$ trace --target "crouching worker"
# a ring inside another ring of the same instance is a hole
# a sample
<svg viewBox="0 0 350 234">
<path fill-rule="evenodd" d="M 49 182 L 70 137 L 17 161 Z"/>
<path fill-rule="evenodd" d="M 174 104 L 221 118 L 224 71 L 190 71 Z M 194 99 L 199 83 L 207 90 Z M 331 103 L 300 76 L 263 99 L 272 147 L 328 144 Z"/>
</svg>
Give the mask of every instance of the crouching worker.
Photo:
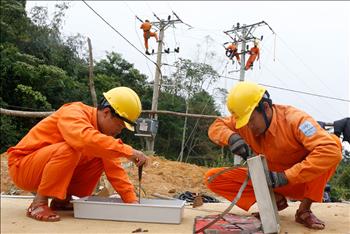
<svg viewBox="0 0 350 234">
<path fill-rule="evenodd" d="M 227 106 L 232 116 L 224 118 L 218 118 L 210 127 L 208 133 L 210 139 L 215 143 L 222 146 L 228 145 L 233 153 L 240 155 L 245 159 L 248 155 L 248 146 L 257 154 L 265 155 L 270 172 L 270 177 L 272 181 L 278 210 L 282 210 L 288 207 L 287 198 L 302 201 L 295 215 L 295 221 L 311 229 L 325 229 L 325 223 L 317 218 L 311 211 L 311 203 L 316 202 L 322 202 L 323 192 L 326 184 L 335 171 L 338 164 L 342 158 L 340 141 L 338 137 L 323 130 L 311 116 L 302 111 L 290 106 L 272 104 L 269 94 L 263 86 L 250 82 L 240 82 L 228 93 Z M 209 189 L 231 201 L 234 199 L 247 175 L 247 168 L 237 168 L 219 175 L 215 178 L 213 175 L 225 169 L 217 168 L 208 171 L 205 180 Z M 250 180 L 237 204 L 241 208 L 247 211 L 256 201 L 251 181 Z M 212 176 L 214 178 L 209 184 L 208 179 Z"/>
<path fill-rule="evenodd" d="M 79 102 L 66 104 L 51 115 L 41 121 L 31 129 L 25 137 L 15 146 L 8 149 L 8 158 L 9 174 L 16 185 L 24 190 L 37 193 L 27 212 L 27 216 L 40 221 L 60 221 L 60 216 L 53 210 L 68 210 L 73 208 L 70 200 L 72 195 L 80 197 L 91 195 L 103 171 L 114 188 L 118 192 L 125 203 L 138 203 L 133 187 L 119 161 L 122 156 L 133 162 L 138 166 L 146 164 L 149 158 L 141 152 L 124 143 L 119 139 L 113 138 L 125 128 L 133 131 L 135 122 L 142 110 L 140 99 L 132 89 L 125 87 L 116 87 L 104 93 L 104 97 L 99 104 L 98 108 L 91 107 Z M 49 207 L 47 198 L 53 198 Z"/>
</svg>

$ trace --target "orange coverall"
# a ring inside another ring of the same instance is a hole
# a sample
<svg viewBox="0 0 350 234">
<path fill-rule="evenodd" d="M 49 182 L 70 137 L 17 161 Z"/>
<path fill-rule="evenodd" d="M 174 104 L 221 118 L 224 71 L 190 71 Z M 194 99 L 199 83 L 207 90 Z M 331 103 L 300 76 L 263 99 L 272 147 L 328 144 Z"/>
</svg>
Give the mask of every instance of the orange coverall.
<svg viewBox="0 0 350 234">
<path fill-rule="evenodd" d="M 277 105 L 273 105 L 273 116 L 269 127 L 264 134 L 257 137 L 254 136 L 247 125 L 239 129 L 235 129 L 235 121 L 234 116 L 216 119 L 210 127 L 208 133 L 210 139 L 215 143 L 222 146 L 227 145 L 229 137 L 234 133 L 238 133 L 252 149 L 255 153 L 265 155 L 269 170 L 279 172 L 285 172 L 289 184 L 274 189 L 275 192 L 290 198 L 300 200 L 304 198 L 308 198 L 314 201 L 318 202 L 322 201 L 324 187 L 335 171 L 338 164 L 342 158 L 340 139 L 334 135 L 328 133 L 320 127 L 314 119 L 304 112 L 290 106 Z M 247 174 L 247 170 L 243 168 L 234 169 L 218 176 L 210 183 L 207 182 L 209 177 L 225 168 L 216 168 L 208 171 L 205 176 L 205 181 L 208 187 L 214 192 L 232 201 L 236 195 Z M 251 181 L 250 180 L 237 204 L 241 208 L 247 211 L 256 201 Z M 305 135 L 301 129 L 306 120 L 315 127 L 308 130 L 309 136 Z"/>
<path fill-rule="evenodd" d="M 250 56 L 248 60 L 247 61 L 246 65 L 245 70 L 248 70 L 252 65 L 256 58 L 257 58 L 258 61 L 260 56 L 260 51 L 258 47 L 256 46 L 255 46 L 251 48 L 249 54 L 250 52 Z"/>
<path fill-rule="evenodd" d="M 239 63 L 240 61 L 240 57 L 238 53 L 237 52 L 238 49 L 236 45 L 232 43 L 233 44 L 231 44 L 226 48 L 227 49 L 225 50 L 232 51 L 231 60 L 234 55 Z"/>
<path fill-rule="evenodd" d="M 117 139 L 99 132 L 97 126 L 97 109 L 86 105 L 80 102 L 75 102 L 64 105 L 58 110 L 51 115 L 41 121 L 29 131 L 27 135 L 15 146 L 8 149 L 8 159 L 9 173 L 15 184 L 19 187 L 27 191 L 36 191 L 42 195 L 62 199 L 66 199 L 66 194 L 73 195 L 80 197 L 91 195 L 103 171 L 105 171 L 107 177 L 124 202 L 132 202 L 137 200 L 133 187 L 119 161 L 120 157 L 128 157 L 132 155 L 132 147 L 123 143 L 121 139 Z"/>
<path fill-rule="evenodd" d="M 145 22 L 141 24 L 140 29 L 143 29 L 144 33 L 143 35 L 144 37 L 144 42 L 146 50 L 148 50 L 149 46 L 148 45 L 148 39 L 151 37 L 155 37 L 156 41 L 158 41 L 158 37 L 157 33 L 153 32 L 150 31 L 151 27 L 152 29 L 152 24 L 148 22 Z"/>
</svg>

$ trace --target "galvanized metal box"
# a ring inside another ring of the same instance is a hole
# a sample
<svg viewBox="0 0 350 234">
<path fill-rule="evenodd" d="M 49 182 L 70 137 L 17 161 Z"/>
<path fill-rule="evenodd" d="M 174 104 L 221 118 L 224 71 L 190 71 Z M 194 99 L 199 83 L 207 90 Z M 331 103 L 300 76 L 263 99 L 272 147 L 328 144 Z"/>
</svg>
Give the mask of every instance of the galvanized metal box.
<svg viewBox="0 0 350 234">
<path fill-rule="evenodd" d="M 158 126 L 158 120 L 146 118 L 138 118 L 136 122 L 136 134 L 134 135 L 138 136 L 151 137 L 156 135 L 157 134 Z"/>
<path fill-rule="evenodd" d="M 183 216 L 185 201 L 181 200 L 172 200 L 150 199 L 141 199 L 140 204 L 135 204 L 125 203 L 119 198 L 111 198 L 92 196 L 88 196 L 72 201 L 74 208 L 74 218 L 98 219 L 109 220 L 123 221 L 144 222 L 159 223 L 180 224 Z"/>
</svg>

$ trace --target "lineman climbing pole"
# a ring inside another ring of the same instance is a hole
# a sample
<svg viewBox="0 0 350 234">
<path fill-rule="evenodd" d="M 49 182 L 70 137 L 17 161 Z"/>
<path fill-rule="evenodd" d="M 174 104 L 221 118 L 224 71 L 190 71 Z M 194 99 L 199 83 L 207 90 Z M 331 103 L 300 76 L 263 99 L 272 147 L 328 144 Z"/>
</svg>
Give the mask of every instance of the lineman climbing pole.
<svg viewBox="0 0 350 234">
<path fill-rule="evenodd" d="M 172 20 L 170 14 L 166 20 L 159 18 L 154 12 L 153 14 L 157 20 L 157 21 L 150 23 L 159 30 L 159 37 L 157 55 L 157 65 L 156 69 L 153 89 L 152 106 L 151 111 L 154 113 L 157 111 L 160 85 L 161 68 L 162 54 L 165 53 L 169 54 L 169 48 L 163 52 L 163 46 L 164 36 L 165 30 L 171 26 L 175 27 L 174 25 L 177 23 L 182 23 L 186 25 L 190 26 L 182 21 L 177 15 L 173 10 L 172 15 L 176 18 Z M 146 149 L 153 154 L 154 150 L 155 135 L 150 136 L 152 137 L 146 137 Z M 150 118 L 157 121 L 158 117 L 157 114 L 151 114 L 150 113 Z M 179 48 L 175 48 L 174 52 L 179 52 Z M 141 22 L 143 21 L 140 18 L 136 16 Z"/>
<path fill-rule="evenodd" d="M 264 26 L 268 26 L 270 30 L 274 33 L 273 29 L 264 21 L 259 22 L 254 24 L 248 25 L 243 24 L 243 26 L 240 26 L 240 23 L 237 23 L 235 27 L 234 25 L 232 30 L 224 31 L 225 35 L 226 34 L 235 42 L 238 44 L 241 43 L 241 65 L 242 63 L 240 70 L 240 81 L 244 81 L 245 73 L 245 56 L 248 51 L 249 50 L 246 50 L 247 43 L 257 39 L 253 34 L 257 27 Z M 260 40 L 264 39 L 261 35 Z"/>
<path fill-rule="evenodd" d="M 237 23 L 235 27 L 234 25 L 232 30 L 224 31 L 225 35 L 226 33 L 237 45 L 241 42 L 241 58 L 240 77 L 240 81 L 244 81 L 245 77 L 245 56 L 248 51 L 248 48 L 246 48 L 248 42 L 254 41 L 254 40 L 258 38 L 253 35 L 253 34 L 257 27 L 264 26 L 268 26 L 270 30 L 274 33 L 273 29 L 264 21 L 259 22 L 254 24 L 248 25 L 243 24 L 243 26 L 240 26 L 240 23 Z M 241 159 L 240 157 L 235 155 L 234 158 L 234 164 L 237 165 L 241 163 Z M 264 39 L 261 35 L 260 40 Z"/>
</svg>

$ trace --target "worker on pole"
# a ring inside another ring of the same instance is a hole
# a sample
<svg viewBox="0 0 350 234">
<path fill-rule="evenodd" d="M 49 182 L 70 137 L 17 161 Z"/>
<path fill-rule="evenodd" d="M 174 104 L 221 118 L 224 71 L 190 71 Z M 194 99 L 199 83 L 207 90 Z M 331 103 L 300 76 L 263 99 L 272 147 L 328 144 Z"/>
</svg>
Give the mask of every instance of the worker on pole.
<svg viewBox="0 0 350 234">
<path fill-rule="evenodd" d="M 245 159 L 251 155 L 251 149 L 256 155 L 261 154 L 265 156 L 269 171 L 267 175 L 272 183 L 272 187 L 276 197 L 277 209 L 280 211 L 289 207 L 286 198 L 301 201 L 295 216 L 295 221 L 310 229 L 325 229 L 325 223 L 316 217 L 311 210 L 311 205 L 315 202 L 322 202 L 324 189 L 326 184 L 334 173 L 339 163 L 342 159 L 342 148 L 340 140 L 336 135 L 327 132 L 308 114 L 291 106 L 273 104 L 269 94 L 264 87 L 252 82 L 241 81 L 228 93 L 227 106 L 232 116 L 216 119 L 209 128 L 208 133 L 209 138 L 215 143 L 222 146 L 228 146 L 233 153 Z M 221 196 L 233 201 L 247 175 L 247 168 L 236 168 L 220 174 L 219 173 L 228 168 L 215 168 L 209 170 L 205 176 L 205 181 L 209 189 Z M 237 206 L 247 211 L 255 203 L 256 199 L 251 181 L 250 181 L 237 202 Z M 210 177 L 219 174 L 211 180 Z"/>
<path fill-rule="evenodd" d="M 24 190 L 35 193 L 35 197 L 27 210 L 27 216 L 36 220 L 54 222 L 60 220 L 60 216 L 54 211 L 59 210 L 73 210 L 71 201 L 73 195 L 79 197 L 90 196 L 104 171 L 109 181 L 125 203 L 138 203 L 134 188 L 120 162 L 121 157 L 127 158 L 138 166 L 142 166 L 148 161 L 148 157 L 143 153 L 126 144 L 120 139 L 115 139 L 125 127 L 134 132 L 134 125 L 140 114 L 142 109 L 139 97 L 132 89 L 125 87 L 117 87 L 105 92 L 97 108 L 88 106 L 80 102 L 67 103 L 52 114 L 41 121 L 31 129 L 17 145 L 7 149 L 9 173 L 15 185 Z M 50 197 L 52 200 L 49 208 L 48 201 Z"/>
<path fill-rule="evenodd" d="M 237 45 L 233 42 L 227 47 L 226 48 L 226 56 L 229 57 L 230 61 L 231 59 L 234 64 L 233 57 L 237 57 L 236 58 L 239 64 L 241 64 L 240 57 L 238 51 Z"/>
<path fill-rule="evenodd" d="M 148 41 L 150 37 L 155 37 L 155 38 L 158 43 L 158 36 L 156 32 L 151 32 L 152 24 L 148 21 L 150 20 L 144 20 L 146 21 L 142 23 L 140 27 L 140 29 L 142 29 L 144 33 L 143 35 L 144 39 L 144 44 L 146 49 L 145 53 L 148 55 L 150 55 L 149 50 L 148 52 L 149 47 L 148 45 Z"/>
<path fill-rule="evenodd" d="M 250 56 L 247 61 L 245 68 L 245 70 L 249 70 L 248 69 L 253 67 L 253 64 L 255 60 L 259 60 L 260 56 L 260 50 L 258 46 L 259 46 L 259 43 L 257 39 L 255 39 L 254 42 L 254 47 L 252 47 L 248 53 L 250 54 Z"/>
</svg>

